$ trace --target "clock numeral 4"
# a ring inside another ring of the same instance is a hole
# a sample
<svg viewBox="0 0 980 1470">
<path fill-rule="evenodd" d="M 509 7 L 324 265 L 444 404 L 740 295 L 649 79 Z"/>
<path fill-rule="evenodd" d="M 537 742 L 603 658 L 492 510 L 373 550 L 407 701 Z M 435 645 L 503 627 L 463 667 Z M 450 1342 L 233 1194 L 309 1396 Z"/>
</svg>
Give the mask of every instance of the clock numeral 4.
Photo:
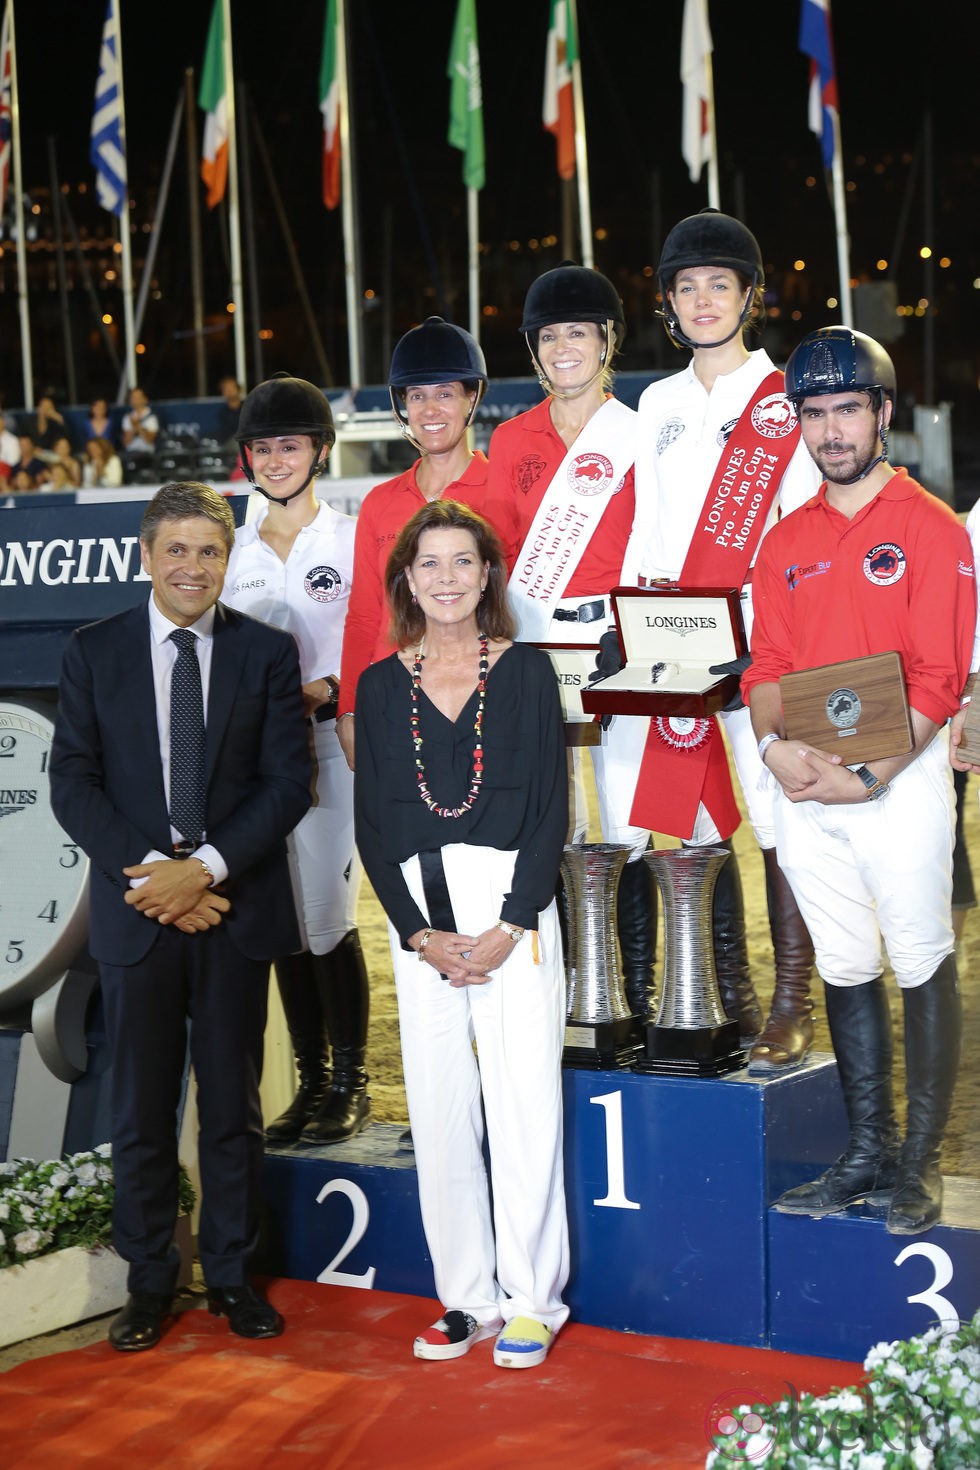
<svg viewBox="0 0 980 1470">
<path fill-rule="evenodd" d="M 57 902 L 55 899 L 51 899 L 42 909 L 37 915 L 38 919 L 43 919 L 52 924 L 57 922 L 58 915 Z"/>
</svg>

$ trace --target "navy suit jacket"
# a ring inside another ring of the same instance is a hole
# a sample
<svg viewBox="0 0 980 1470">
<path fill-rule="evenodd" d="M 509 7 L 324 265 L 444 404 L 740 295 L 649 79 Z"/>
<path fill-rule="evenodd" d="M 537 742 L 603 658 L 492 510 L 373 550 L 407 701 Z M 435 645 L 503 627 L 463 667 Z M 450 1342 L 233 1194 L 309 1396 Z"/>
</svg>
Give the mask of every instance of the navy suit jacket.
<svg viewBox="0 0 980 1470">
<path fill-rule="evenodd" d="M 89 945 L 94 958 L 113 965 L 133 965 L 143 959 L 160 934 L 160 925 L 123 901 L 129 884 L 121 869 L 141 862 L 150 849 L 170 852 L 172 839 L 160 757 L 147 604 L 76 630 L 65 648 L 59 690 L 59 704 L 50 765 L 52 807 L 60 824 L 92 859 Z M 311 769 L 296 647 L 292 636 L 219 604 L 216 608 L 206 719 L 207 839 L 222 855 L 230 872 L 224 890 L 232 908 L 222 920 L 234 945 L 249 958 L 268 961 L 300 947 L 284 839 L 309 807 Z"/>
</svg>

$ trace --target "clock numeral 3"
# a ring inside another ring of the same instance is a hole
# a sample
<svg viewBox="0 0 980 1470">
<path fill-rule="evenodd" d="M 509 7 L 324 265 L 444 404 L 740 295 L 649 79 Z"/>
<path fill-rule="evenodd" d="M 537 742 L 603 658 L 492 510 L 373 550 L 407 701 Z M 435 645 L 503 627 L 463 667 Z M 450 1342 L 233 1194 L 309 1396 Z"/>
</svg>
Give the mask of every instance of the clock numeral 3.
<svg viewBox="0 0 980 1470">
<path fill-rule="evenodd" d="M 79 850 L 77 845 L 68 843 L 62 844 L 66 852 L 59 859 L 59 865 L 63 868 L 70 869 L 76 866 L 79 861 Z"/>
<path fill-rule="evenodd" d="M 57 901 L 54 898 L 47 903 L 37 915 L 38 919 L 43 919 L 52 924 L 56 923 L 58 918 Z"/>
</svg>

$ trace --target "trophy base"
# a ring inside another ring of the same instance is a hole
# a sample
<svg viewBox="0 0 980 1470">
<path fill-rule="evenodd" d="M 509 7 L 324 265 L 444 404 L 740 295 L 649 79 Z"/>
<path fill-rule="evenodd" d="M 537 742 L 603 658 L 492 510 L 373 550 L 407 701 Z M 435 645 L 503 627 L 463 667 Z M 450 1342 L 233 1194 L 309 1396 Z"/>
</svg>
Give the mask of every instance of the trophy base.
<svg viewBox="0 0 980 1470">
<path fill-rule="evenodd" d="M 617 1020 L 590 1023 L 574 1021 L 566 1022 L 562 1061 L 565 1066 L 595 1070 L 626 1068 L 632 1067 L 643 1047 L 637 1039 L 635 1017 L 628 1016 Z"/>
<path fill-rule="evenodd" d="M 712 1077 L 734 1071 L 746 1065 L 746 1057 L 739 1044 L 739 1029 L 737 1021 L 729 1021 L 720 1025 L 690 1029 L 662 1027 L 654 1023 L 647 1024 L 644 1054 L 632 1066 L 638 1073 Z"/>
</svg>

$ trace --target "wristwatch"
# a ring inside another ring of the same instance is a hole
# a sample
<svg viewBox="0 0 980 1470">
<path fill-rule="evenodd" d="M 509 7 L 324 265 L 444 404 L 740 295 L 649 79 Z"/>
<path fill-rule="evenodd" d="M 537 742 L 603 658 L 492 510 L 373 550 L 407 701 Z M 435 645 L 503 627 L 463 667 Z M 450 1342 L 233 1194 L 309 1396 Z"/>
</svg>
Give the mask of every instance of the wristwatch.
<svg viewBox="0 0 980 1470">
<path fill-rule="evenodd" d="M 887 783 L 882 783 L 866 765 L 861 765 L 853 769 L 867 788 L 869 800 L 874 801 L 879 799 L 886 795 L 890 789 Z"/>
<path fill-rule="evenodd" d="M 524 935 L 524 929 L 510 924 L 502 920 L 498 920 L 495 927 L 501 930 L 510 938 L 513 943 L 517 943 Z"/>
</svg>

